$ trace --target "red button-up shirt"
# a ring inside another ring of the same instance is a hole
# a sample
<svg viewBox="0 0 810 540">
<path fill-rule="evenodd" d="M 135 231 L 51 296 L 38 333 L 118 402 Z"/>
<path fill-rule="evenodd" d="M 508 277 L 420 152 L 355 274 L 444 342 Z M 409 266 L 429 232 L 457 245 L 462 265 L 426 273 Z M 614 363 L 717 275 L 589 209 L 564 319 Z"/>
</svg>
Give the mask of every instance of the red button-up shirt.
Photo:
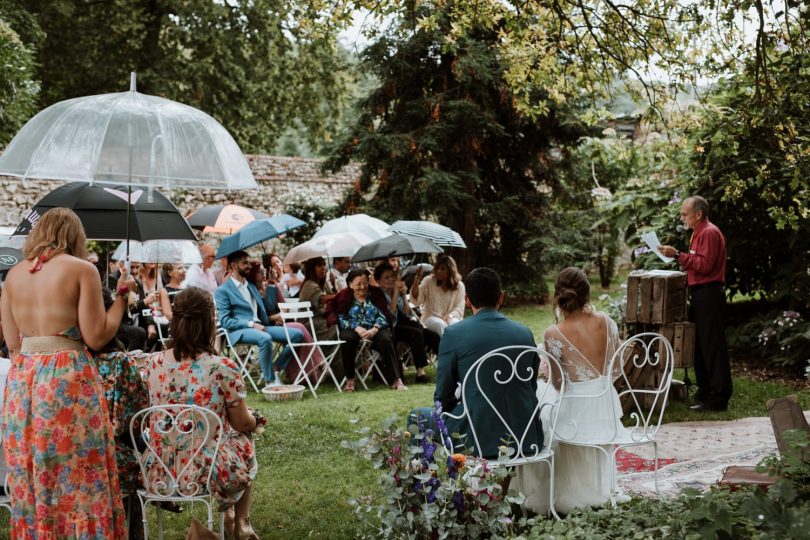
<svg viewBox="0 0 810 540">
<path fill-rule="evenodd" d="M 689 253 L 681 252 L 677 260 L 682 270 L 686 271 L 688 286 L 717 282 L 725 283 L 726 261 L 726 246 L 724 237 L 718 227 L 713 224 L 707 219 L 697 223 L 690 241 Z"/>
</svg>

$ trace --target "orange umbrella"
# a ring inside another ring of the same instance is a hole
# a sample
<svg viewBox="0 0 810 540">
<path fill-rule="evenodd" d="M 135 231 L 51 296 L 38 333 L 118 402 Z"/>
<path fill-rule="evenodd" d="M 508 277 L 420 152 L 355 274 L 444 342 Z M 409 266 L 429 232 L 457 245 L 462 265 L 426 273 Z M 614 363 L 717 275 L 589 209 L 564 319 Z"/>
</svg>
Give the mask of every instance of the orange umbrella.
<svg viewBox="0 0 810 540">
<path fill-rule="evenodd" d="M 209 232 L 225 234 L 232 234 L 236 232 L 244 226 L 258 219 L 266 219 L 270 217 L 261 212 L 237 205 L 230 204 L 226 205 L 217 205 L 202 207 L 187 217 L 187 221 L 192 228 L 200 229 L 204 232 Z"/>
</svg>

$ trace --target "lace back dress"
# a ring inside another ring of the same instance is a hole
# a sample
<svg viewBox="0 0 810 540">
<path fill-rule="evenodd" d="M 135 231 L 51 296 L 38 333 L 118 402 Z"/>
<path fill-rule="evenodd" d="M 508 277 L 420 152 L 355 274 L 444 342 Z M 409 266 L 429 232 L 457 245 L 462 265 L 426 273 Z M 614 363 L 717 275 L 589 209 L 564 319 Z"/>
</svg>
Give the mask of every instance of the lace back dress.
<svg viewBox="0 0 810 540">
<path fill-rule="evenodd" d="M 596 448 L 571 445 L 565 442 L 590 443 L 612 439 L 625 430 L 621 422 L 621 407 L 613 383 L 616 374 L 620 373 L 621 366 L 614 366 L 613 373 L 606 373 L 613 355 L 620 343 L 617 325 L 605 313 L 598 313 L 605 323 L 604 337 L 597 337 L 605 340 L 605 352 L 602 358 L 588 358 L 570 341 L 557 325 L 548 328 L 544 334 L 545 349 L 560 362 L 566 380 L 565 393 L 561 402 L 557 425 L 555 441 L 557 445 L 555 460 L 555 508 L 561 512 L 569 512 L 576 508 L 602 505 L 608 501 L 613 489 L 610 463 L 603 451 Z M 525 506 L 536 513 L 548 512 L 548 472 L 546 466 L 540 465 L 519 468 L 516 486 L 526 497 Z M 613 449 L 609 446 L 602 446 L 609 453 Z"/>
</svg>

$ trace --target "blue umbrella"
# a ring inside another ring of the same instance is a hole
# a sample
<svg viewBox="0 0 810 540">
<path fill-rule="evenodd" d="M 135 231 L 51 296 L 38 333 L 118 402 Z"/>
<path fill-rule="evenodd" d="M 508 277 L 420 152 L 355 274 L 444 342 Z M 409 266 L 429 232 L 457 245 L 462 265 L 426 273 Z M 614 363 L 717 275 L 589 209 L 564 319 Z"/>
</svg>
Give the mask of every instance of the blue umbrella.
<svg viewBox="0 0 810 540">
<path fill-rule="evenodd" d="M 246 249 L 262 242 L 279 236 L 291 230 L 306 225 L 304 221 L 286 214 L 280 214 L 264 219 L 256 220 L 241 228 L 238 232 L 223 239 L 216 254 L 217 258 L 225 257 L 234 252 Z"/>
</svg>

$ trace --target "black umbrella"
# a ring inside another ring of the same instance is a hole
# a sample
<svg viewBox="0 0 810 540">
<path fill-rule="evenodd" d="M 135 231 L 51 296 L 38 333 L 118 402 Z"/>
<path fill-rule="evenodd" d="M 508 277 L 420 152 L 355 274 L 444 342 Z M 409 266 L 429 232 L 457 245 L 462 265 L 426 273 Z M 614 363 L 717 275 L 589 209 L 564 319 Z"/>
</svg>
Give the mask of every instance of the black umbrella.
<svg viewBox="0 0 810 540">
<path fill-rule="evenodd" d="M 23 260 L 23 255 L 21 250 L 9 247 L 0 247 L 0 272 L 4 272 L 8 270 L 19 262 Z"/>
<path fill-rule="evenodd" d="M 60 207 L 70 208 L 78 215 L 84 227 L 88 239 L 97 240 L 122 240 L 127 239 L 140 241 L 169 239 L 180 240 L 196 240 L 194 233 L 173 203 L 154 189 L 133 187 L 128 195 L 128 186 L 106 187 L 79 182 L 74 182 L 60 187 L 44 196 L 27 214 L 15 231 L 14 235 L 27 235 L 36 223 L 41 215 L 51 208 Z M 128 211 L 128 198 L 132 204 Z M 129 226 L 127 229 L 127 218 L 129 214 Z"/>
<path fill-rule="evenodd" d="M 359 262 L 380 259 L 385 259 L 397 256 L 408 256 L 420 253 L 439 253 L 444 252 L 442 248 L 432 241 L 426 238 L 401 234 L 393 234 L 374 241 L 361 247 L 352 258 L 352 262 Z"/>
</svg>

